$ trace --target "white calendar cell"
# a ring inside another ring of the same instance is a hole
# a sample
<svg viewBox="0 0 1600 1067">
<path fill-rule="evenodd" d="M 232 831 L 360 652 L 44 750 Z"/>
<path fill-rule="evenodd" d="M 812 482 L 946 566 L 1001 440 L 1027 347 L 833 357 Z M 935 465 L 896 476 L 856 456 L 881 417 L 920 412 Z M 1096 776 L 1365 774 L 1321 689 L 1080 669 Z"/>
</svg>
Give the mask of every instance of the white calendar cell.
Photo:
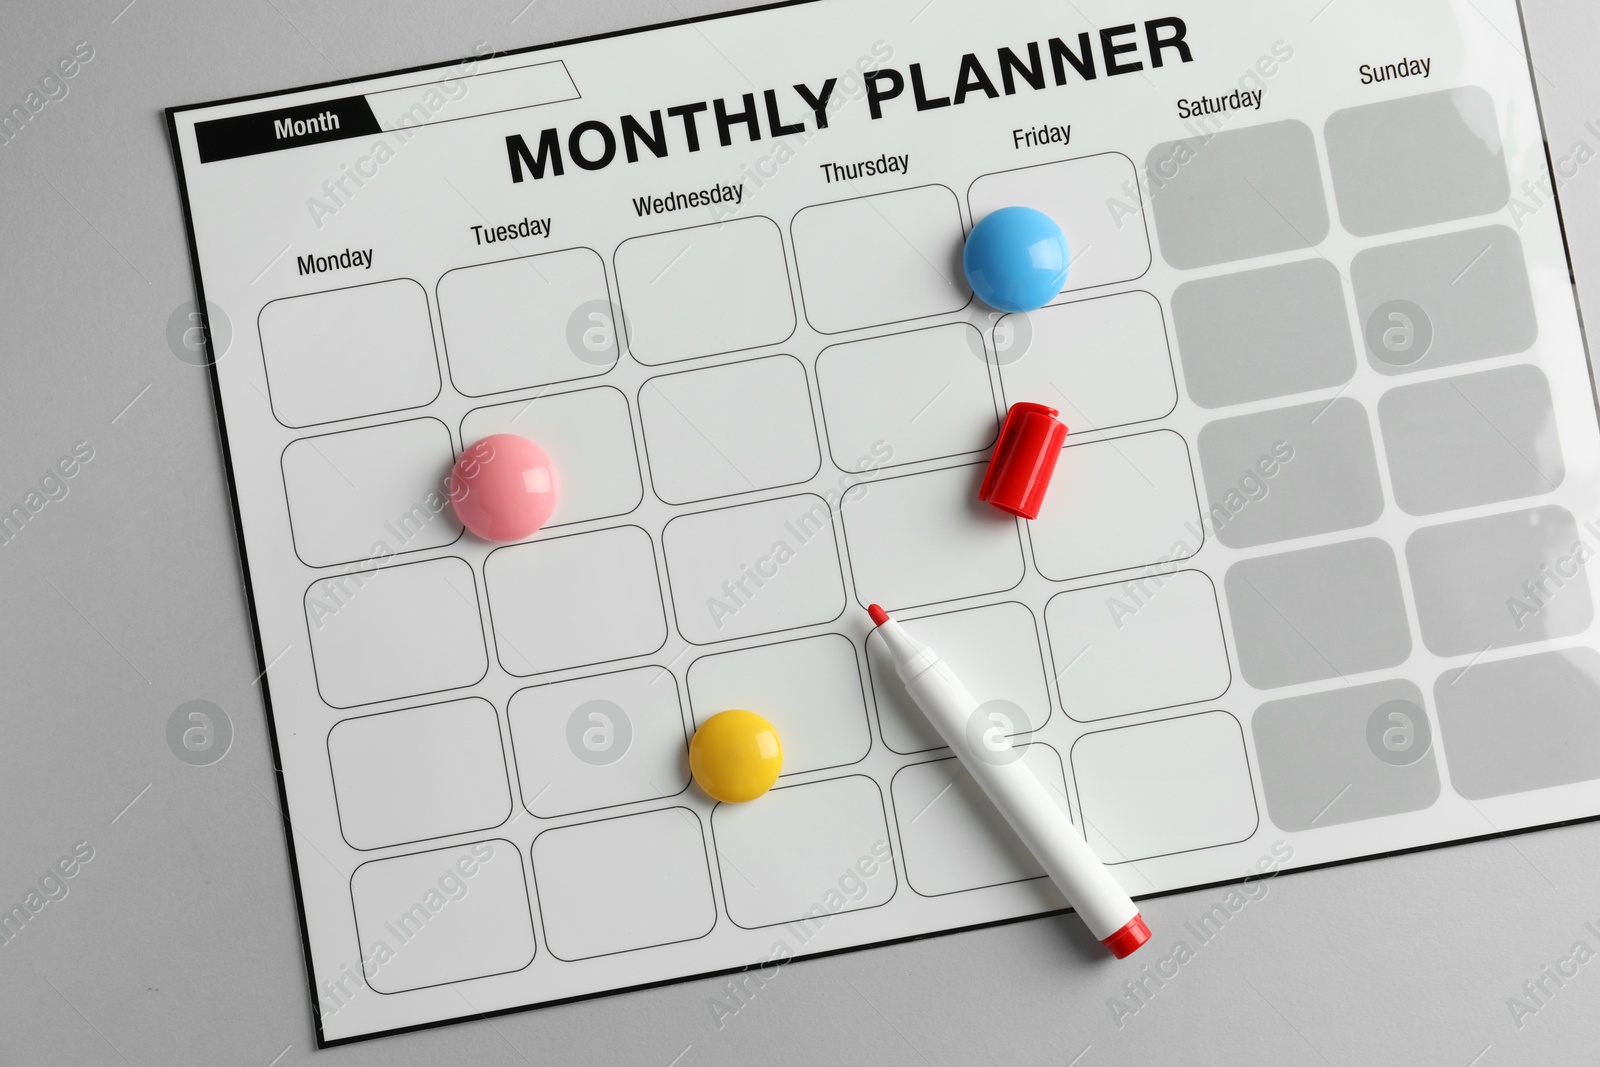
<svg viewBox="0 0 1600 1067">
<path fill-rule="evenodd" d="M 537 952 L 521 852 L 510 841 L 496 839 L 368 862 L 356 869 L 349 883 L 366 982 L 375 992 L 390 994 L 514 972 L 529 966 Z"/>
<path fill-rule="evenodd" d="M 440 279 L 437 290 L 448 364 L 454 386 L 468 396 L 479 396 L 595 376 L 608 372 L 618 360 L 619 342 L 602 260 L 592 249 L 576 248 L 452 270 Z"/>
<path fill-rule="evenodd" d="M 343 835 L 353 848 L 365 850 L 498 827 L 511 813 L 511 799 L 497 713 L 492 705 L 479 697 L 343 720 L 329 732 L 328 748 Z"/>
<path fill-rule="evenodd" d="M 327 567 L 375 557 L 449 545 L 461 536 L 462 528 L 449 504 L 448 476 L 455 457 L 449 430 L 442 422 L 430 418 L 300 439 L 287 446 L 282 457 L 283 476 L 296 552 L 308 566 Z"/>
<path fill-rule="evenodd" d="M 570 962 L 623 952 L 647 949 L 704 937 L 716 923 L 717 916 L 700 819 L 686 807 L 671 808 L 561 827 L 543 832 L 534 839 L 530 858 L 550 954 Z"/>
<path fill-rule="evenodd" d="M 1200 550 L 1206 538 L 1190 459 L 1184 439 L 1169 430 L 1065 447 L 1039 517 L 1027 526 L 1037 567 L 1049 579 L 1061 581 L 1159 563 L 1171 563 L 1192 557 Z"/>
<path fill-rule="evenodd" d="M 510 699 L 508 715 L 524 804 L 535 817 L 548 818 L 674 795 L 688 786 L 687 743 L 675 677 L 663 668 L 652 666 L 610 674 L 552 683 L 521 690 Z"/>
<path fill-rule="evenodd" d="M 550 457 L 557 481 L 557 500 L 546 529 L 630 513 L 640 504 L 643 494 L 640 466 L 627 399 L 621 392 L 607 385 L 564 393 L 548 394 L 470 411 L 462 421 L 462 441 L 464 448 L 492 434 L 514 433 L 536 441 Z"/>
<path fill-rule="evenodd" d="M 1116 864 L 1229 844 L 1249 838 L 1256 830 L 1259 818 L 1240 722 L 1227 712 L 1215 711 L 1081 736 L 1072 749 L 1071 759 L 1087 840 L 1105 863 Z"/>
<path fill-rule="evenodd" d="M 679 630 L 689 642 L 701 645 L 831 622 L 844 611 L 846 601 L 830 508 L 822 497 L 803 495 L 679 516 L 665 526 L 663 545 Z"/>
<path fill-rule="evenodd" d="M 809 323 L 820 333 L 832 334 L 959 311 L 972 299 L 959 261 L 964 236 L 960 209 L 954 194 L 944 186 L 930 185 L 806 207 L 794 216 L 792 231 L 803 299 Z"/>
<path fill-rule="evenodd" d="M 427 405 L 439 395 L 441 384 L 427 295 L 417 282 L 401 278 L 271 301 L 261 310 L 258 323 L 272 409 L 278 420 L 289 427 L 304 427 Z"/>
<path fill-rule="evenodd" d="M 1118 584 L 1060 593 L 1051 599 L 1044 613 L 1061 703 L 1068 716 L 1082 723 L 1220 698 L 1232 684 L 1215 587 L 1206 575 L 1195 570 L 1149 574 Z"/>
<path fill-rule="evenodd" d="M 999 426 L 980 333 L 970 324 L 960 323 L 831 346 L 818 356 L 817 373 L 833 464 L 849 474 L 869 467 L 894 466 L 985 451 L 994 444 Z"/>
<path fill-rule="evenodd" d="M 639 401 L 651 477 L 656 493 L 668 503 L 681 504 L 796 484 L 811 479 L 821 462 L 805 369 L 793 356 L 780 355 L 653 377 L 640 388 Z"/>
<path fill-rule="evenodd" d="M 894 895 L 897 885 L 880 789 L 870 777 L 858 775 L 772 790 L 756 804 L 720 804 L 713 810 L 711 826 L 730 918 L 740 927 L 757 928 L 824 917 L 881 906 Z"/>
<path fill-rule="evenodd" d="M 1007 735 L 1023 740 L 1048 722 L 1051 710 L 1041 639 L 1031 612 L 1019 602 L 1001 604 L 899 620 L 907 633 L 936 649 L 985 709 L 1012 723 Z M 913 753 L 943 747 L 945 743 L 900 683 L 884 640 L 874 633 L 866 644 L 880 728 L 885 744 L 894 752 Z"/>
<path fill-rule="evenodd" d="M 841 508 L 858 599 L 864 604 L 876 601 L 891 609 L 915 606 L 1010 590 L 1023 579 L 1024 567 L 1016 520 L 977 500 L 983 466 L 964 466 L 859 484 L 846 493 Z"/>
<path fill-rule="evenodd" d="M 793 333 L 796 322 L 782 238 L 776 224 L 765 218 L 754 217 L 631 238 L 618 248 L 615 259 L 632 356 L 642 363 L 653 366 L 700 357 L 781 344 Z"/>
<path fill-rule="evenodd" d="M 1062 229 L 1068 245 L 1071 267 L 1062 291 L 1071 291 L 1138 279 L 1151 265 L 1151 249 L 1140 206 L 1140 186 L 1134 163 L 1124 154 L 1113 152 L 987 174 L 973 182 L 968 197 L 974 224 L 1000 208 L 1019 205 L 1037 209 L 1052 218 Z"/>
<path fill-rule="evenodd" d="M 1163 311 L 1155 297 L 1142 291 L 1053 305 L 1025 315 L 1003 318 L 997 328 L 1012 331 L 1015 337 L 1001 362 L 1000 373 L 1007 404 L 1035 401 L 1057 409 L 1072 432 L 1103 430 L 1161 419 L 1172 413 L 1178 399 Z"/>
<path fill-rule="evenodd" d="M 855 763 L 866 756 L 871 744 L 861 673 L 851 641 L 839 634 L 826 635 L 700 657 L 688 670 L 688 686 L 695 727 L 721 711 L 739 708 L 754 711 L 772 722 L 783 742 L 783 774 L 796 774 Z"/>
<path fill-rule="evenodd" d="M 488 664 L 474 575 L 470 566 L 458 558 L 442 558 L 419 563 L 357 569 L 313 583 L 304 593 L 303 604 L 317 683 L 322 699 L 332 707 L 343 708 L 474 685 L 484 677 Z"/>
<path fill-rule="evenodd" d="M 495 645 L 501 665 L 512 675 L 525 676 L 653 654 L 666 642 L 667 631 L 652 539 L 637 526 L 625 526 L 588 533 L 562 536 L 499 549 L 490 555 L 484 568 Z"/>
</svg>

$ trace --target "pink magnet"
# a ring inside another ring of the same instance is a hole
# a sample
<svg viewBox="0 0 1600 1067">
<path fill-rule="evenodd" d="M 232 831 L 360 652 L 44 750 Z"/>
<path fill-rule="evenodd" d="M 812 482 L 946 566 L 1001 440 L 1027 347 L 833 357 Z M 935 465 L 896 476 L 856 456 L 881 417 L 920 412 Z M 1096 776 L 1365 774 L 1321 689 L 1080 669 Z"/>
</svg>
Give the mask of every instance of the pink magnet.
<svg viewBox="0 0 1600 1067">
<path fill-rule="evenodd" d="M 531 536 L 547 522 L 556 504 L 556 485 L 551 461 L 540 445 L 515 434 L 497 434 L 481 439 L 465 450 L 452 468 L 448 490 L 458 519 L 475 535 L 491 542 L 516 542 Z"/>
</svg>

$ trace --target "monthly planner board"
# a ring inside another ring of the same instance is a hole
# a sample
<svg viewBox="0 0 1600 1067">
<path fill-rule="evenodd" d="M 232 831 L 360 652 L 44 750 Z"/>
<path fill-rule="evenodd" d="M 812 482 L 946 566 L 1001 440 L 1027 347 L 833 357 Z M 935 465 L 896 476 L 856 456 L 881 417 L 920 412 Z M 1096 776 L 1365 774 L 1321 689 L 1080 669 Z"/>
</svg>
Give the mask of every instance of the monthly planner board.
<svg viewBox="0 0 1600 1067">
<path fill-rule="evenodd" d="M 976 728 L 1002 728 L 1131 894 L 1149 895 L 1600 814 L 1600 672 L 1589 565 L 1600 545 L 1600 432 L 1553 184 L 1584 160 L 1545 143 L 1518 10 L 1512 0 L 1173 0 L 1063 5 L 1042 0 L 819 0 L 505 54 L 169 113 L 200 286 L 213 323 L 213 369 L 284 792 L 320 1039 L 337 1041 L 744 968 L 747 988 L 791 959 L 1055 911 L 1064 901 L 903 694 L 863 609 L 880 601 L 945 657 L 984 704 Z M 560 499 L 548 526 L 522 544 L 490 545 L 461 529 L 445 481 L 462 449 L 495 432 L 529 436 L 552 456 Z M 1066 289 L 1042 311 L 1000 316 L 973 299 L 959 267 L 964 235 L 992 210 L 1019 203 L 1055 217 L 1073 249 Z M 1056 407 L 1071 431 L 1043 514 L 1021 522 L 975 500 L 1002 412 L 1024 400 Z M 779 787 L 749 805 L 717 805 L 690 783 L 686 739 L 726 708 L 758 710 L 786 745 Z M 1187 933 L 1156 928 L 1151 955 L 1170 956 Z"/>
</svg>

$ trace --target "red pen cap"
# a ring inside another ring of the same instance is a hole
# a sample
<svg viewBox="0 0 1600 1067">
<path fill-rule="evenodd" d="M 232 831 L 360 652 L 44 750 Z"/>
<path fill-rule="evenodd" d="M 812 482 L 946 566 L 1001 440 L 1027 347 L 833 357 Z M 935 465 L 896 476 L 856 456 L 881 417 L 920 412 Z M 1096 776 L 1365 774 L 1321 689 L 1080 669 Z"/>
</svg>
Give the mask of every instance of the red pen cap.
<svg viewBox="0 0 1600 1067">
<path fill-rule="evenodd" d="M 1124 959 L 1150 940 L 1151 933 L 1141 914 L 1136 914 L 1134 918 L 1117 931 L 1101 941 L 1109 949 L 1117 959 Z"/>
<path fill-rule="evenodd" d="M 1031 520 L 1038 516 L 1069 431 L 1057 418 L 1057 410 L 1041 404 L 1019 403 L 1011 407 L 1004 421 L 991 461 L 979 492 L 980 499 L 1010 514 Z"/>
</svg>

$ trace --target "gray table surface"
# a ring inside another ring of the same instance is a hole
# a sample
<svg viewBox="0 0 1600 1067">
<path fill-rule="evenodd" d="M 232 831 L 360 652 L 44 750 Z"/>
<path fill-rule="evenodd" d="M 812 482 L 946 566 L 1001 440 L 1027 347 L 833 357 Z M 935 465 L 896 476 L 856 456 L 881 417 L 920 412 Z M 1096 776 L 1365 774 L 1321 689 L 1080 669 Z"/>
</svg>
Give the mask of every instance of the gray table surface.
<svg viewBox="0 0 1600 1067">
<path fill-rule="evenodd" d="M 1515 1018 L 1507 1002 L 1583 943 L 1600 952 L 1600 823 L 1277 878 L 1134 1013 L 1117 1021 L 1107 1005 L 1131 972 L 1098 955 L 1073 917 L 1041 920 L 793 964 L 718 1027 L 710 1007 L 724 980 L 701 981 L 316 1051 L 294 898 L 207 373 L 175 356 L 167 335 L 194 292 L 161 108 L 452 59 L 481 41 L 506 49 L 741 6 L 724 0 L 399 0 L 104 0 L 64 4 L 10 0 L 0 37 L 0 108 L 9 109 L 81 40 L 94 56 L 0 153 L 0 511 L 20 501 L 80 440 L 94 456 L 0 553 L 0 911 L 8 910 L 81 841 L 94 851 L 17 938 L 0 946 L 0 1065 L 623 1064 L 650 1067 L 783 1063 L 1146 1065 L 1153 1064 L 1568 1064 L 1600 1061 L 1600 958 L 1544 990 L 1537 1012 Z M 1585 0 L 1525 0 L 1551 145 L 1559 159 L 1580 142 L 1600 151 L 1600 66 L 1591 58 L 1600 12 Z M 1600 163 L 1580 166 L 1562 194 L 1582 299 L 1600 309 Z M 166 735 L 173 710 L 197 698 L 223 708 L 235 733 L 224 759 L 200 768 L 175 759 Z M 1149 901 L 1151 926 L 1174 931 L 1221 900 L 1218 889 Z M 1115 14 L 1116 0 L 1080 0 L 1088 16 Z"/>
</svg>

